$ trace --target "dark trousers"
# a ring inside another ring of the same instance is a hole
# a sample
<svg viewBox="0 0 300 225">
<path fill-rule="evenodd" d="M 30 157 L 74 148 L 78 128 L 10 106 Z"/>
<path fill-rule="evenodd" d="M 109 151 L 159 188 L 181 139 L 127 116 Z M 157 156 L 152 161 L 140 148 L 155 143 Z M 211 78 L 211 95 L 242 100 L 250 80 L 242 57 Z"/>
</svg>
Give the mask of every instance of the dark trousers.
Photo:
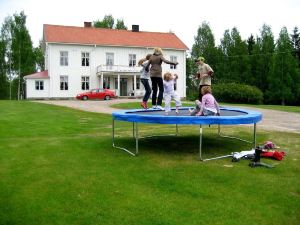
<svg viewBox="0 0 300 225">
<path fill-rule="evenodd" d="M 163 85 L 163 81 L 162 77 L 151 77 L 152 85 L 152 104 L 153 106 L 158 105 L 162 105 L 163 94 L 164 90 Z M 158 98 L 157 96 L 157 92 L 159 88 Z"/>
<path fill-rule="evenodd" d="M 209 85 L 200 85 L 199 88 L 198 100 L 201 101 L 202 101 L 202 96 L 203 96 L 201 92 L 201 88 L 205 86 L 211 86 Z"/>
<path fill-rule="evenodd" d="M 152 91 L 150 86 L 149 81 L 148 79 L 141 79 L 141 83 L 142 83 L 145 89 L 145 93 L 143 98 L 143 102 L 147 102 L 151 94 L 151 90 Z"/>
</svg>

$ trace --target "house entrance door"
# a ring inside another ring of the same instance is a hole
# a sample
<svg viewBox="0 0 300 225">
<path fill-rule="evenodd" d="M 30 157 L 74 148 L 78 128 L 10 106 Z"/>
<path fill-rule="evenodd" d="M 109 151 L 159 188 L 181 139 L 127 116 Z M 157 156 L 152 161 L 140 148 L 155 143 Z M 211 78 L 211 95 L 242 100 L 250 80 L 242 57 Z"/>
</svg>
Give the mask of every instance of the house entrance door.
<svg viewBox="0 0 300 225">
<path fill-rule="evenodd" d="M 127 93 L 127 78 L 121 78 L 120 81 L 120 96 L 125 96 L 129 95 Z"/>
</svg>

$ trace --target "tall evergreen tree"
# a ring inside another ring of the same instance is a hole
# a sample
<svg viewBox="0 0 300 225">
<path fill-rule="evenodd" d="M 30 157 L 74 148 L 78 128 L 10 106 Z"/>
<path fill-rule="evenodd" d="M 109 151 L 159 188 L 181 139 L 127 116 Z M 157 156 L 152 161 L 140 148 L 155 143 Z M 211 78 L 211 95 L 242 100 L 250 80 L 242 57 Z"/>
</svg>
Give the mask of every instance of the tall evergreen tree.
<svg viewBox="0 0 300 225">
<path fill-rule="evenodd" d="M 258 86 L 257 87 L 264 92 L 269 89 L 268 84 L 268 78 L 272 67 L 273 61 L 273 55 L 275 48 L 274 36 L 272 32 L 271 27 L 265 24 L 261 28 L 260 33 L 261 31 L 261 36 L 257 38 L 257 44 L 259 45 L 260 53 L 256 55 L 258 59 L 257 62 L 257 72 L 259 73 L 257 79 Z"/>
<path fill-rule="evenodd" d="M 223 39 L 221 39 L 221 43 L 220 48 L 223 54 L 222 60 L 219 60 L 220 64 L 219 68 L 222 69 L 222 73 L 224 78 L 224 81 L 229 82 L 248 83 L 250 79 L 250 66 L 248 54 L 248 50 L 246 42 L 242 40 L 237 28 L 234 27 L 230 33 L 228 29 L 225 31 Z"/>
<path fill-rule="evenodd" d="M 197 57 L 202 56 L 205 58 L 205 62 L 209 64 L 213 69 L 216 67 L 217 57 L 217 49 L 215 45 L 215 39 L 211 29 L 208 23 L 207 22 L 203 22 L 197 31 L 197 36 L 195 36 L 195 42 L 192 47 L 192 51 L 191 54 L 193 58 L 199 58 Z M 215 72 L 215 77 L 219 77 L 216 71 Z M 194 63 L 194 67 L 196 66 Z"/>
<path fill-rule="evenodd" d="M 297 100 L 300 95 L 300 75 L 297 66 L 297 62 L 293 55 L 293 47 L 286 27 L 283 27 L 280 32 L 279 37 L 275 51 L 274 58 L 274 63 L 269 77 L 268 78 L 269 85 L 269 89 L 266 93 L 266 97 L 273 103 L 278 103 L 279 101 L 282 105 L 289 104 L 294 104 Z"/>
<path fill-rule="evenodd" d="M 300 35 L 298 29 L 298 27 L 295 27 L 293 31 L 293 34 L 291 35 L 292 43 L 294 54 L 294 55 L 296 58 L 298 62 L 299 68 L 300 66 Z"/>
</svg>

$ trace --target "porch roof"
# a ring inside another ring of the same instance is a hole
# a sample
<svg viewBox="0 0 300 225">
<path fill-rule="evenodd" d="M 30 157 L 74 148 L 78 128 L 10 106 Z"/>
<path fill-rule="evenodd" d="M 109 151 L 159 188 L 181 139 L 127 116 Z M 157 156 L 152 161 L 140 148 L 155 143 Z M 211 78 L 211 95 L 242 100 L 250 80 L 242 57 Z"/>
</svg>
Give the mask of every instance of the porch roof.
<svg viewBox="0 0 300 225">
<path fill-rule="evenodd" d="M 48 79 L 50 78 L 48 74 L 48 70 L 46 70 L 44 71 L 35 73 L 24 76 L 24 79 Z"/>
</svg>

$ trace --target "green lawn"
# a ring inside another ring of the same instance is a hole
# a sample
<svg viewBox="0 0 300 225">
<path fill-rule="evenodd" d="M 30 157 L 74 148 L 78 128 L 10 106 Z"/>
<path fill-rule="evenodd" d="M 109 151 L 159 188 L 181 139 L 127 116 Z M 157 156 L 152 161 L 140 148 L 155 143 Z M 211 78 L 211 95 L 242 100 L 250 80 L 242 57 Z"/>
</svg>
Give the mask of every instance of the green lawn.
<svg viewBox="0 0 300 225">
<path fill-rule="evenodd" d="M 221 224 L 236 225 L 259 224 L 299 224 L 300 218 L 300 134 L 264 131 L 259 130 L 257 136 L 259 144 L 266 140 L 272 140 L 288 154 L 282 162 L 269 159 L 262 159 L 263 162 L 275 165 L 275 169 L 259 168 L 249 168 L 247 159 L 234 163 L 228 158 L 213 161 L 203 162 L 198 161 L 198 126 L 180 126 L 180 137 L 159 137 L 140 140 L 140 156 L 133 157 L 120 150 L 113 148 L 111 139 L 112 127 L 111 115 L 84 112 L 57 106 L 34 103 L 26 101 L 0 101 L 0 224 L 29 225 L 59 224 L 64 225 L 76 224 L 80 225 L 99 224 L 107 225 L 132 224 L 144 225 Z M 204 127 L 204 157 L 230 153 L 234 151 L 249 150 L 251 146 L 245 143 L 217 137 L 215 127 Z M 135 144 L 132 135 L 132 124 L 116 121 L 116 132 L 118 144 L 134 150 Z M 175 131 L 174 126 L 144 124 L 139 126 L 141 135 L 165 134 Z M 224 127 L 226 133 L 249 139 L 253 133 L 249 126 Z"/>
</svg>

